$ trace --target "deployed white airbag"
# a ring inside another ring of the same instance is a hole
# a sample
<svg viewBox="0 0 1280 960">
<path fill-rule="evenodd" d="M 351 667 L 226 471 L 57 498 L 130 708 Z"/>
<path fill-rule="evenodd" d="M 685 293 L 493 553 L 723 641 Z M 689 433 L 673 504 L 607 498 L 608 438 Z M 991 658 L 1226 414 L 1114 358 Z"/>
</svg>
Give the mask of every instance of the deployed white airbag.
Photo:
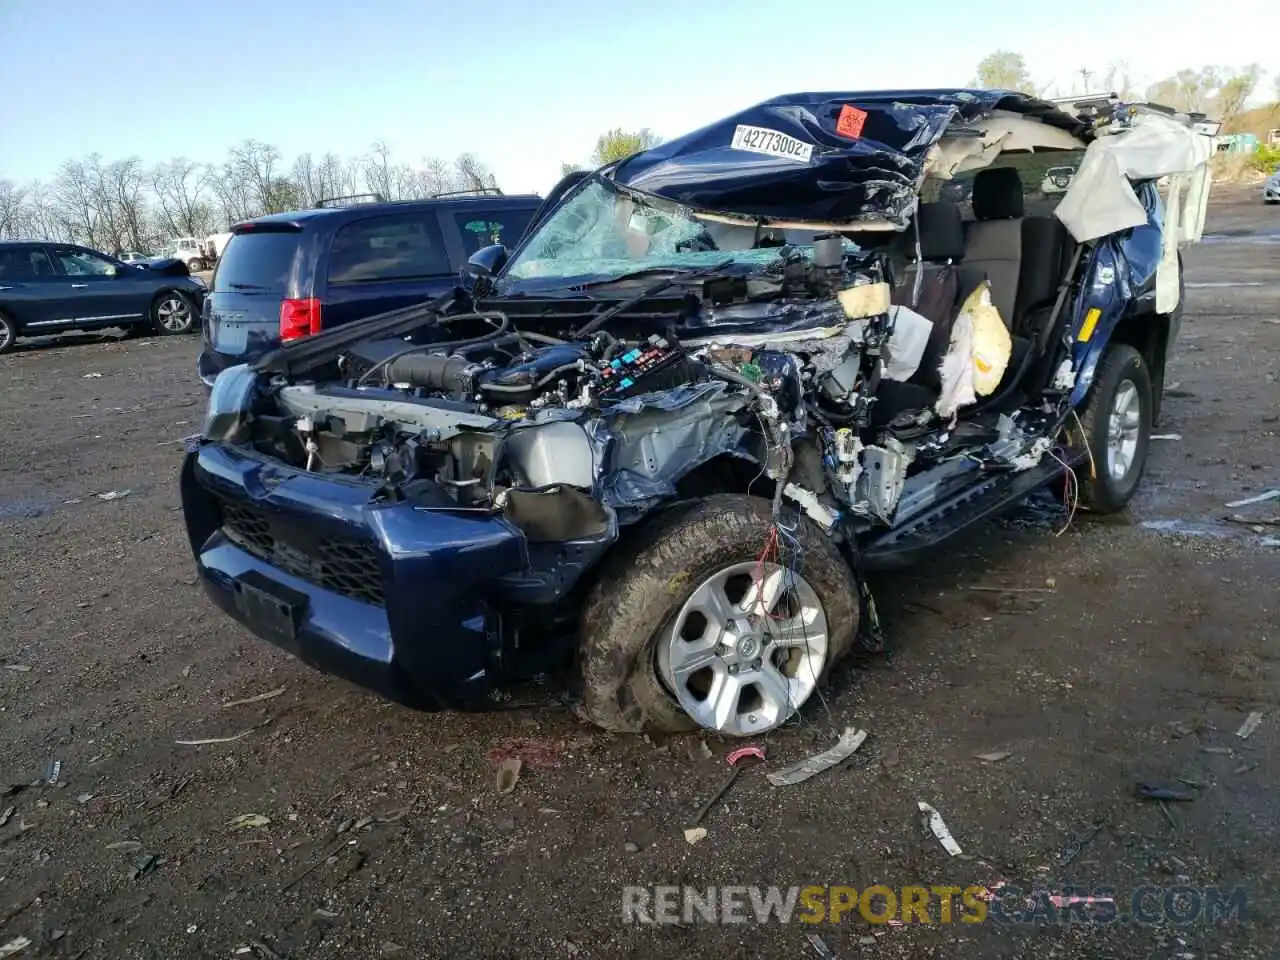
<svg viewBox="0 0 1280 960">
<path fill-rule="evenodd" d="M 1132 188 L 1132 182 L 1166 176 L 1191 175 L 1203 169 L 1212 154 L 1213 146 L 1210 138 L 1166 117 L 1148 115 L 1140 118 L 1132 128 L 1120 133 L 1100 137 L 1090 144 L 1068 190 L 1055 210 L 1055 215 L 1078 242 L 1083 243 L 1144 224 L 1148 216 Z"/>
<path fill-rule="evenodd" d="M 897 381 L 907 381 L 918 369 L 933 329 L 933 322 L 922 315 L 904 306 L 894 305 L 889 310 L 892 321 L 892 333 L 888 342 L 888 359 L 883 371 L 883 377 Z"/>
</svg>

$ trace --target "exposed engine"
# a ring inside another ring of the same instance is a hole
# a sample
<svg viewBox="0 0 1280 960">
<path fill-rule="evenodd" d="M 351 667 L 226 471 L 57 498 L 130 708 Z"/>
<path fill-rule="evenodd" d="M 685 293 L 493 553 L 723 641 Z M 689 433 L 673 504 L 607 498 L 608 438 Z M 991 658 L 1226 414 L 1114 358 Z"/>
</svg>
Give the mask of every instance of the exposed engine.
<svg viewBox="0 0 1280 960">
<path fill-rule="evenodd" d="M 340 376 L 317 383 L 278 379 L 268 390 L 274 402 L 255 411 L 250 438 L 258 450 L 299 468 L 378 481 L 386 498 L 411 500 L 426 507 L 502 510 L 536 540 L 553 541 L 609 526 L 608 511 L 644 510 L 673 495 L 680 478 L 719 456 L 750 464 L 829 532 L 842 516 L 889 525 L 906 493 L 910 471 L 948 460 L 951 429 L 927 409 L 873 429 L 871 415 L 895 330 L 889 287 L 879 259 L 864 260 L 853 269 L 819 244 L 812 260 L 786 264 L 761 292 L 734 278 L 715 278 L 701 283 L 696 322 L 664 324 L 664 332 L 619 339 L 626 323 L 602 329 L 609 310 L 564 336 L 519 330 L 505 312 L 458 314 L 410 335 L 353 341 L 335 358 Z M 997 468 L 1020 467 L 1030 434 L 1006 417 L 992 449 Z M 414 340 L 448 331 L 455 340 Z M 455 336 L 470 325 L 473 336 Z"/>
</svg>

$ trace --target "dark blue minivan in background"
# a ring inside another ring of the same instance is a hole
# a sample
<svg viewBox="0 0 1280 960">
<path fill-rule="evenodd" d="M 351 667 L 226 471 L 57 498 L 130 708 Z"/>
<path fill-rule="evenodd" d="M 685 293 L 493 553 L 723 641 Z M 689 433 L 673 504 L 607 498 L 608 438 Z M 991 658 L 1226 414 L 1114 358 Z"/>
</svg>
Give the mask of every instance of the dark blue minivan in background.
<svg viewBox="0 0 1280 960">
<path fill-rule="evenodd" d="M 253 361 L 278 345 L 369 316 L 429 300 L 456 286 L 462 266 L 478 249 L 501 243 L 514 248 L 542 202 L 538 195 L 506 196 L 495 190 L 459 195 L 441 195 L 425 201 L 355 202 L 363 198 L 340 198 L 316 209 L 271 215 L 234 225 L 233 235 L 217 265 L 203 311 L 203 348 L 197 364 L 200 378 L 208 387 L 224 368 Z"/>
</svg>

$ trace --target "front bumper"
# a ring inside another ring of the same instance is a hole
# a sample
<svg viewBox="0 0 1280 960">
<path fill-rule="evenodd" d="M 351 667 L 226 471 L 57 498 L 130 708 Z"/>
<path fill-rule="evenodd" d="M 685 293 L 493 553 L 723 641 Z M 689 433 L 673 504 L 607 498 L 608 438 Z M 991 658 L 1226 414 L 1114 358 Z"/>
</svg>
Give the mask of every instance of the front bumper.
<svg viewBox="0 0 1280 960">
<path fill-rule="evenodd" d="M 503 519 L 422 509 L 407 503 L 371 504 L 371 486 L 298 471 L 224 445 L 206 443 L 187 455 L 182 468 L 181 493 L 188 534 L 203 587 L 218 607 L 256 634 L 324 672 L 339 676 L 401 703 L 423 708 L 465 708 L 488 693 L 500 640 L 500 618 L 492 603 L 492 580 L 524 568 L 524 538 Z"/>
</svg>

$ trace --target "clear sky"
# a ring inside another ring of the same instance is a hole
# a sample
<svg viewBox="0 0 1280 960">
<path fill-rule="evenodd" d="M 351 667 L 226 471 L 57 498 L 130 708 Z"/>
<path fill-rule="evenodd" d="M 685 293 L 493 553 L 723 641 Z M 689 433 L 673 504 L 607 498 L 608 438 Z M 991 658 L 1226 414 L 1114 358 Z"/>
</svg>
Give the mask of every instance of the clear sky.
<svg viewBox="0 0 1280 960">
<path fill-rule="evenodd" d="M 357 154 L 384 138 L 400 162 L 474 151 L 493 169 L 505 190 L 548 190 L 564 161 L 583 161 L 604 129 L 651 127 L 664 136 L 676 135 L 744 106 L 783 92 L 966 85 L 983 55 L 1001 47 L 1022 52 L 1036 81 L 1064 95 L 1077 91 L 1082 67 L 1093 70 L 1095 89 L 1110 62 L 1125 61 L 1138 87 L 1186 66 L 1260 64 L 1268 70 L 1280 69 L 1274 53 L 1280 19 L 1272 0 L 1077 0 L 1059 3 L 1001 0 L 802 0 L 646 0 L 632 4 L 565 0 L 125 0 L 121 2 L 0 0 L 0 176 L 22 181 L 49 177 L 63 160 L 98 152 L 109 158 L 221 160 L 229 144 L 252 137 L 278 145 L 288 160 L 300 152 Z"/>
</svg>

